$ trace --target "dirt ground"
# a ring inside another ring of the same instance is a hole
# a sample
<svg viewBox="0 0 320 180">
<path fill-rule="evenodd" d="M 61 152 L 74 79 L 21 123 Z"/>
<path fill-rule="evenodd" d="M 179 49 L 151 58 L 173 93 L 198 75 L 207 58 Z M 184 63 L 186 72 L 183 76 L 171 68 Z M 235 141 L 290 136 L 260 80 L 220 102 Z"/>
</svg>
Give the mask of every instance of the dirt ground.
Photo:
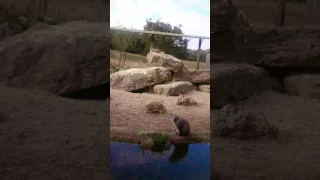
<svg viewBox="0 0 320 180">
<path fill-rule="evenodd" d="M 108 109 L 109 104 L 108 101 L 88 101 L 68 99 L 55 96 L 49 93 L 40 91 L 8 87 L 0 85 L 0 179 L 105 179 L 109 179 L 109 143 L 108 139 L 109 133 Z"/>
<path fill-rule="evenodd" d="M 133 93 L 112 89 L 110 89 L 110 139 L 113 141 L 139 142 L 141 137 L 138 133 L 144 130 L 151 132 L 163 133 L 169 135 L 170 143 L 191 142 L 210 142 L 210 94 L 198 91 L 194 91 L 187 94 L 185 96 L 191 97 L 198 102 L 198 106 L 182 106 L 176 105 L 177 96 L 167 96 L 155 94 L 141 93 Z M 191 127 L 191 133 L 190 137 L 178 137 L 174 135 L 175 130 L 174 125 L 170 120 L 171 116 L 174 113 L 188 120 Z M 166 108 L 167 112 L 163 114 L 151 114 L 145 113 L 146 105 L 154 101 L 161 102 Z"/>
<path fill-rule="evenodd" d="M 250 180 L 254 179 L 258 180 L 262 179 L 269 180 L 313 180 L 320 179 L 320 100 L 311 99 L 280 94 L 273 92 L 264 92 L 249 99 L 239 104 L 245 108 L 253 109 L 257 109 L 265 114 L 269 122 L 279 128 L 280 138 L 275 141 L 268 140 L 244 141 L 227 138 L 223 138 L 211 137 L 211 166 L 216 170 L 232 176 L 236 179 Z M 217 112 L 211 111 L 212 114 Z"/>
</svg>

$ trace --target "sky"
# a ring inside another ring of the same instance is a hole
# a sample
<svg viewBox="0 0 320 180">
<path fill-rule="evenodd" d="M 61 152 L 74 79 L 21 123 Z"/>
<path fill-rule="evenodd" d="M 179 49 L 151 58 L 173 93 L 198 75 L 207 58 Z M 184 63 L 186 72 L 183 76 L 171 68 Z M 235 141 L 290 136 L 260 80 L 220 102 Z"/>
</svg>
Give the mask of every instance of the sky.
<svg viewBox="0 0 320 180">
<path fill-rule="evenodd" d="M 194 35 L 210 37 L 210 0 L 110 0 L 110 26 L 114 27 L 118 25 L 122 25 L 127 28 L 134 29 L 143 30 L 143 28 L 146 23 L 146 19 L 152 18 L 153 23 L 159 19 L 164 23 L 168 23 L 174 26 L 182 25 L 181 29 L 184 34 L 189 35 Z M 195 38 L 191 38 L 188 45 L 188 49 L 198 49 L 199 39 Z M 204 39 L 201 45 L 201 49 L 205 50 L 210 48 L 210 39 Z"/>
</svg>

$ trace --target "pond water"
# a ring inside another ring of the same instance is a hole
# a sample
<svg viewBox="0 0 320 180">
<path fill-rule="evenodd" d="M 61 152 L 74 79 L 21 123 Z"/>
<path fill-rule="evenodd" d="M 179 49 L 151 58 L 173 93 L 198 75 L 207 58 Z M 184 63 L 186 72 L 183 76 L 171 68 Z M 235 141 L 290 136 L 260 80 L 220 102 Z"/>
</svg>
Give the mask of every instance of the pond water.
<svg viewBox="0 0 320 180">
<path fill-rule="evenodd" d="M 209 144 L 187 144 L 171 145 L 170 149 L 166 151 L 155 152 L 150 150 L 143 150 L 139 144 L 134 144 L 119 142 L 110 142 L 110 173 L 114 180 L 145 180 L 149 179 L 156 180 L 164 179 L 177 180 L 181 179 L 188 180 L 194 180 L 199 179 L 203 180 L 210 179 L 210 148 Z"/>
</svg>

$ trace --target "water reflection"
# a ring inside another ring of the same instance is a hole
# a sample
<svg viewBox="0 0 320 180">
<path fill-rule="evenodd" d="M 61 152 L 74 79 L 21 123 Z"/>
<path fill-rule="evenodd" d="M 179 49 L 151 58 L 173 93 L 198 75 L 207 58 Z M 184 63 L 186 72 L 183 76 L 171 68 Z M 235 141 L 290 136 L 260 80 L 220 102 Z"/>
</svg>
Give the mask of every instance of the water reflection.
<svg viewBox="0 0 320 180">
<path fill-rule="evenodd" d="M 188 153 L 189 144 L 176 144 L 178 145 L 174 145 L 174 149 L 173 152 L 169 158 L 169 162 L 173 162 L 173 163 L 182 159 L 185 158 Z"/>
<path fill-rule="evenodd" d="M 111 142 L 110 157 L 110 172 L 114 180 L 115 179 L 180 179 L 204 179 L 202 180 L 210 179 L 210 147 L 206 144 L 185 144 L 171 145 L 169 150 L 165 151 L 153 150 L 155 151 L 141 149 L 140 145 L 127 143 Z"/>
</svg>

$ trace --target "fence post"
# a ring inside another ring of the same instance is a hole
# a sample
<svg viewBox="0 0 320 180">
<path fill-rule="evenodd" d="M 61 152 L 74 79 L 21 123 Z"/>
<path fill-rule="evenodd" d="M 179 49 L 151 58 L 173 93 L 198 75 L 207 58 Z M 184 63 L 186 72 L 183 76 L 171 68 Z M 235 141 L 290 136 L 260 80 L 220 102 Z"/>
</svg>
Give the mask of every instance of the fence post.
<svg viewBox="0 0 320 180">
<path fill-rule="evenodd" d="M 276 27 L 283 27 L 284 25 L 285 12 L 286 4 L 286 0 L 278 0 L 278 13 L 276 19 Z"/>
<path fill-rule="evenodd" d="M 206 70 L 209 71 L 210 71 L 210 54 L 211 53 L 207 54 L 206 59 Z"/>
<path fill-rule="evenodd" d="M 201 44 L 203 39 L 201 38 L 199 38 L 198 50 L 197 55 L 197 63 L 196 70 L 199 70 L 199 64 L 200 56 Z"/>
</svg>

